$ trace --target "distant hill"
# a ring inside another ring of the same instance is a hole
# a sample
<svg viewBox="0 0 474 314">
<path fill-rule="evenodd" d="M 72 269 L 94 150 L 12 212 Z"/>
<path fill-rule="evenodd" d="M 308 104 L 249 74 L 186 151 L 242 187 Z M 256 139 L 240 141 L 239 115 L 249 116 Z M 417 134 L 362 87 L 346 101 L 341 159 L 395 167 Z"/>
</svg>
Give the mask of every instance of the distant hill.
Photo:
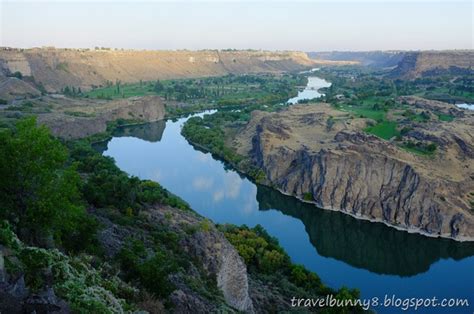
<svg viewBox="0 0 474 314">
<path fill-rule="evenodd" d="M 334 61 L 354 61 L 359 63 L 362 65 L 377 68 L 387 68 L 396 66 L 401 61 L 405 54 L 405 52 L 397 51 L 367 51 L 363 52 L 355 51 L 332 51 L 330 52 L 307 52 L 308 56 L 313 59 L 322 59 Z"/>
<path fill-rule="evenodd" d="M 0 53 L 0 71 L 3 77 L 19 72 L 25 77 L 32 77 L 37 85 L 40 84 L 49 92 L 59 91 L 66 86 L 81 87 L 82 91 L 90 89 L 94 86 L 103 86 L 109 81 L 134 82 L 161 79 L 187 78 L 225 75 L 231 73 L 235 74 L 265 72 L 299 71 L 308 69 L 316 63 L 303 52 L 285 51 L 278 52 L 246 50 L 158 51 L 143 51 L 99 49 L 95 50 L 83 49 L 65 49 L 45 48 L 23 49 L 1 48 Z"/>
<path fill-rule="evenodd" d="M 433 51 L 411 52 L 405 54 L 396 67 L 389 75 L 393 77 L 408 78 L 412 78 L 441 75 L 470 75 L 474 74 L 473 68 L 474 58 L 474 50 L 464 50 L 456 51 Z"/>
</svg>

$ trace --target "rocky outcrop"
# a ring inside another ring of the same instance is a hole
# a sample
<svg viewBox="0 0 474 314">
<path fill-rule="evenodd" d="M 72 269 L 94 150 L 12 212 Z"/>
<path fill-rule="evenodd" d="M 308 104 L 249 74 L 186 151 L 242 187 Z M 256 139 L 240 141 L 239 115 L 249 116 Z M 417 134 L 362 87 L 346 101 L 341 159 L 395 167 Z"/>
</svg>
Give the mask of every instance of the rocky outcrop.
<svg viewBox="0 0 474 314">
<path fill-rule="evenodd" d="M 22 49 L 11 49 L 5 48 L 0 51 L 0 71 L 12 73 L 19 71 L 25 76 L 33 76 L 36 83 L 40 83 L 50 92 L 57 92 L 66 86 L 81 87 L 83 91 L 96 86 L 105 85 L 107 81 L 136 82 L 140 80 L 149 80 L 179 78 L 187 78 L 224 75 L 231 73 L 237 74 L 246 73 L 291 71 L 298 71 L 306 69 L 315 64 L 304 52 L 282 51 L 278 52 L 245 50 L 239 51 L 223 51 L 213 50 L 191 51 L 184 50 L 178 51 L 149 51 L 115 50 L 63 49 L 46 48 Z"/>
<path fill-rule="evenodd" d="M 473 73 L 474 50 L 467 50 L 451 51 L 447 51 L 431 51 L 411 52 L 405 53 L 403 57 L 390 74 L 393 77 L 414 78 L 424 76 L 443 75 L 447 74 L 458 75 L 468 75 Z"/>
<path fill-rule="evenodd" d="M 448 124 L 444 126 L 439 123 L 425 128 L 422 132 L 442 138 L 446 145 L 431 161 L 409 153 L 394 144 L 361 132 L 354 126 L 358 123 L 346 117 L 344 112 L 333 110 L 326 104 L 308 106 L 293 106 L 278 113 L 255 113 L 247 126 L 239 135 L 235 144 L 240 153 L 249 156 L 254 164 L 265 172 L 267 183 L 288 194 L 313 202 L 320 207 L 341 211 L 359 218 L 380 221 L 398 228 L 434 236 L 448 237 L 460 240 L 474 240 L 474 216 L 470 208 L 469 195 L 474 189 L 473 175 L 474 163 L 458 143 L 460 137 L 469 150 L 473 147 L 472 137 L 468 130 L 473 125 L 472 117 L 457 120 L 458 125 Z M 327 125 L 329 119 L 336 122 L 329 131 Z"/>
<path fill-rule="evenodd" d="M 228 242 L 222 233 L 214 229 L 207 232 L 198 232 L 186 240 L 185 249 L 202 262 L 206 270 L 212 274 L 216 274 L 217 285 L 223 293 L 225 299 L 229 305 L 241 311 L 253 312 L 252 302 L 248 293 L 248 285 L 247 272 L 245 264 L 240 256 L 233 246 Z"/>
<path fill-rule="evenodd" d="M 388 68 L 396 66 L 405 54 L 405 52 L 399 51 L 332 51 L 328 52 L 308 52 L 308 57 L 315 59 L 322 59 L 336 61 L 348 61 L 357 62 L 364 66 L 367 66 L 375 68 Z"/>
<path fill-rule="evenodd" d="M 208 276 L 212 277 L 216 280 L 217 286 L 222 293 L 226 303 L 236 310 L 244 312 L 253 312 L 253 306 L 250 298 L 246 265 L 236 250 L 228 241 L 222 233 L 216 229 L 212 222 L 205 220 L 193 212 L 181 210 L 169 207 L 157 206 L 148 209 L 142 216 L 146 224 L 155 227 L 163 228 L 164 226 L 174 233 L 181 236 L 180 246 L 189 256 L 198 261 Z M 100 222 L 106 226 L 99 235 L 99 239 L 108 256 L 113 256 L 118 253 L 125 240 L 131 237 L 138 238 L 146 244 L 148 240 L 152 248 L 153 242 L 144 230 L 152 227 L 142 228 L 138 226 L 144 222 L 139 223 L 134 227 L 126 227 L 113 224 L 108 218 L 99 215 Z M 192 291 L 179 274 L 171 275 L 171 280 L 177 288 L 172 294 L 171 298 L 175 304 L 178 313 L 206 313 L 215 311 L 216 306 Z M 191 270 L 187 277 L 192 277 L 196 271 Z"/>
<path fill-rule="evenodd" d="M 5 101 L 9 101 L 17 99 L 22 99 L 40 96 L 41 92 L 30 84 L 24 81 L 14 77 L 5 77 L 0 74 L 0 99 Z"/>
<path fill-rule="evenodd" d="M 143 97 L 135 97 L 105 102 L 90 100 L 74 100 L 75 103 L 71 105 L 65 104 L 68 100 L 65 98 L 59 102 L 60 112 L 48 113 L 38 115 L 38 121 L 43 124 L 47 125 L 56 136 L 68 139 L 73 139 L 85 137 L 98 133 L 106 132 L 107 127 L 107 123 L 120 119 L 138 122 L 150 122 L 160 120 L 165 117 L 165 107 L 160 97 L 156 96 L 145 96 Z M 77 114 L 72 116 L 71 112 Z M 53 102 L 58 102 L 56 98 Z"/>
</svg>

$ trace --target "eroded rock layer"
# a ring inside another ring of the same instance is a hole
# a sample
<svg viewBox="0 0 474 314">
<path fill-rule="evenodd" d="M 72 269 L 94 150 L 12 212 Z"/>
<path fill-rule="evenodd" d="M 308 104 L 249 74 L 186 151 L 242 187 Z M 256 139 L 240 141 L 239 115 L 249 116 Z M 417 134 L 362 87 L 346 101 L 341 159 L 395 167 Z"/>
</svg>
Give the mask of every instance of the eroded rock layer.
<svg viewBox="0 0 474 314">
<path fill-rule="evenodd" d="M 176 51 L 143 51 L 121 50 L 105 50 L 37 48 L 33 49 L 0 49 L 0 71 L 11 73 L 19 72 L 24 76 L 32 76 L 37 84 L 41 83 L 48 92 L 56 92 L 67 86 L 81 87 L 84 91 L 96 86 L 103 86 L 108 81 L 120 81 L 124 83 L 161 79 L 182 78 L 188 78 L 225 75 L 230 73 L 239 74 L 244 73 L 298 71 L 311 67 L 314 63 L 304 52 L 240 51 L 223 51 L 213 50 L 191 51 L 184 50 Z"/>
<path fill-rule="evenodd" d="M 293 106 L 278 113 L 254 112 L 251 120 L 233 142 L 239 154 L 249 156 L 253 164 L 264 171 L 267 182 L 283 192 L 315 203 L 320 207 L 341 211 L 360 218 L 381 221 L 398 228 L 434 236 L 450 237 L 460 240 L 474 240 L 474 217 L 470 204 L 470 196 L 474 189 L 473 135 L 474 119 L 472 113 L 460 113 L 455 122 L 445 123 L 435 121 L 417 126 L 409 136 L 426 138 L 439 144 L 437 153 L 433 157 L 420 156 L 402 149 L 395 142 L 383 140 L 361 131 L 365 123 L 364 119 L 352 119 L 347 113 L 335 110 L 326 104 Z M 456 107 L 444 104 L 446 110 L 456 111 Z"/>
</svg>

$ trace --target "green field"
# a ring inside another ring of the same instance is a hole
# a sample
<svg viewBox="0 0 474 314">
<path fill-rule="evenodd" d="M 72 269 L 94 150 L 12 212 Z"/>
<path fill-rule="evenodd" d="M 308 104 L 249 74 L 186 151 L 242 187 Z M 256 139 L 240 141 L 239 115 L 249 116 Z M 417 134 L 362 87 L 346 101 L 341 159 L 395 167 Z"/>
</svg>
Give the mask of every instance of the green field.
<svg viewBox="0 0 474 314">
<path fill-rule="evenodd" d="M 446 114 L 439 114 L 437 115 L 440 121 L 450 122 L 454 120 L 454 116 Z"/>
<path fill-rule="evenodd" d="M 384 121 L 382 122 L 377 124 L 377 125 L 363 129 L 367 132 L 375 135 L 383 139 L 388 140 L 392 138 L 400 135 L 400 133 L 397 129 L 397 124 L 396 122 L 388 121 Z"/>
<path fill-rule="evenodd" d="M 351 105 L 345 104 L 341 104 L 338 108 L 342 111 L 353 113 L 356 117 L 363 118 L 367 118 L 372 119 L 378 121 L 383 121 L 385 118 L 386 112 L 382 110 L 373 110 L 372 105 L 358 106 Z"/>
<path fill-rule="evenodd" d="M 418 155 L 425 156 L 433 156 L 436 150 L 436 147 L 429 149 L 425 146 L 417 146 L 402 144 L 404 145 L 400 145 L 401 148 L 407 151 Z"/>
</svg>

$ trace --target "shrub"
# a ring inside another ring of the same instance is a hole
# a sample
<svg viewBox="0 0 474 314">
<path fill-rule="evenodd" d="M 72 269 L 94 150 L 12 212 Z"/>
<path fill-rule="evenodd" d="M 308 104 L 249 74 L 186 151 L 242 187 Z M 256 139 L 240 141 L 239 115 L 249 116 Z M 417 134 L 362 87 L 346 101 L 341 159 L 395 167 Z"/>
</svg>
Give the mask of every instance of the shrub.
<svg viewBox="0 0 474 314">
<path fill-rule="evenodd" d="M 312 193 L 308 192 L 306 192 L 305 194 L 304 192 L 303 199 L 306 201 L 312 201 L 314 200 L 313 197 Z"/>
<path fill-rule="evenodd" d="M 91 262 L 90 257 L 85 255 L 74 257 L 69 257 L 55 249 L 46 249 L 24 245 L 11 230 L 7 233 L 3 227 L 1 233 L 8 238 L 11 243 L 15 243 L 15 246 L 7 245 L 12 250 L 12 254 L 18 261 L 21 265 L 22 270 L 25 274 L 25 278 L 28 288 L 34 290 L 43 289 L 47 283 L 46 273 L 53 278 L 53 287 L 57 295 L 67 301 L 70 306 L 72 311 L 76 313 L 120 313 L 130 307 L 125 301 L 117 297 L 117 295 L 134 295 L 138 292 L 133 288 L 125 283 L 115 276 L 103 276 L 100 271 L 90 266 Z M 2 244 L 7 244 L 2 241 Z"/>
<path fill-rule="evenodd" d="M 129 240 L 117 256 L 122 269 L 125 273 L 125 278 L 128 280 L 138 280 L 146 290 L 158 297 L 166 297 L 175 289 L 174 285 L 168 280 L 168 275 L 178 270 L 178 266 L 175 259 L 169 257 L 164 251 L 159 248 L 155 248 L 153 256 L 149 256 L 142 242 L 138 240 Z"/>
</svg>

